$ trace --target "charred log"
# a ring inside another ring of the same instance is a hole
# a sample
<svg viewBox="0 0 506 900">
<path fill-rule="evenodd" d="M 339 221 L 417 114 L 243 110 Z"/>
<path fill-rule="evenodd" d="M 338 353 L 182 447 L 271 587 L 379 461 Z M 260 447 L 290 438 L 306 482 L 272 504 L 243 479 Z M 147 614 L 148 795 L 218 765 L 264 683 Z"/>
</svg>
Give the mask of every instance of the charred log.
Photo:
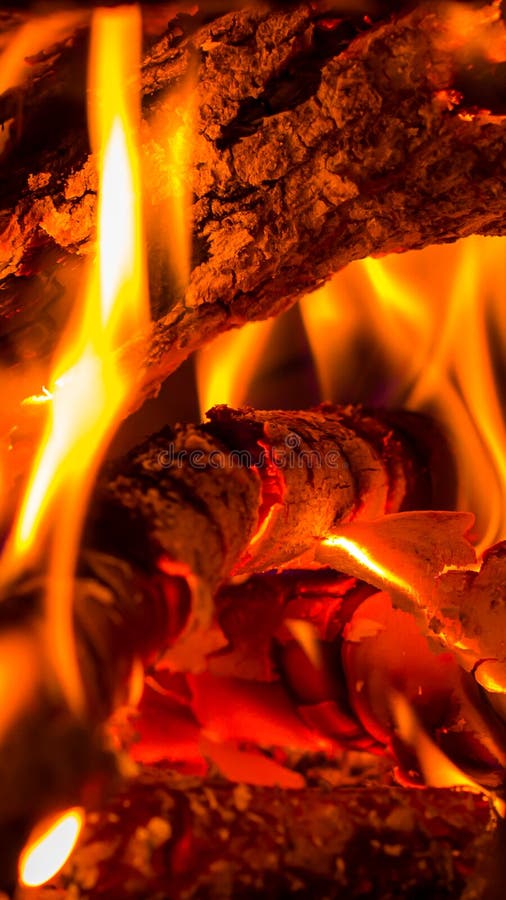
<svg viewBox="0 0 506 900">
<path fill-rule="evenodd" d="M 145 114 L 144 149 L 151 220 L 159 222 L 169 197 L 168 147 L 153 128 L 153 120 L 180 121 L 182 103 L 174 91 L 199 59 L 196 99 L 196 135 L 193 151 L 193 246 L 191 279 L 186 291 L 178 281 L 161 241 L 151 234 L 151 279 L 154 325 L 147 363 L 146 382 L 156 384 L 194 348 L 222 330 L 279 312 L 352 259 L 455 239 L 471 233 L 500 234 L 505 231 L 503 62 L 486 54 L 487 41 L 503 36 L 502 21 L 484 24 L 482 11 L 468 10 L 473 39 L 472 52 L 444 5 L 423 4 L 386 22 L 372 24 L 362 14 L 343 18 L 327 5 L 311 4 L 282 9 L 238 9 L 195 31 L 193 23 L 171 30 L 147 52 L 143 69 Z M 56 284 L 46 273 L 65 257 L 68 262 L 92 246 L 95 212 L 95 175 L 82 126 L 65 133 L 64 97 L 57 67 L 24 94 L 23 131 L 13 129 L 2 201 L 3 351 L 15 362 L 28 353 L 42 356 L 51 350 L 62 312 L 52 298 Z M 50 151 L 36 142 L 37 158 L 30 158 L 33 132 L 57 104 L 60 135 Z M 17 120 L 13 96 L 2 97 L 3 118 Z M 67 47 L 63 65 L 69 65 L 74 53 Z M 36 284 L 23 298 L 24 281 Z M 48 111 L 38 99 L 47 94 Z"/>
<path fill-rule="evenodd" d="M 355 898 L 371 895 L 384 900 L 401 896 L 413 900 L 422 896 L 439 898 L 483 896 L 493 871 L 494 821 L 486 800 L 473 794 L 444 790 L 410 790 L 371 783 L 333 788 L 322 778 L 300 792 L 224 784 L 220 779 L 183 777 L 160 768 L 143 768 L 138 778 L 121 790 L 101 813 L 90 818 L 81 844 L 59 880 L 59 891 L 52 886 L 30 894 L 40 900 L 54 896 L 64 900 L 77 890 L 87 900 L 105 897 L 162 898 L 249 898 L 294 896 L 304 898 L 344 897 Z"/>
<path fill-rule="evenodd" d="M 7 888 L 16 877 L 12 866 L 30 827 L 45 813 L 61 806 L 74 805 L 81 789 L 99 771 L 110 771 L 111 759 L 104 751 L 101 728 L 108 715 L 128 698 L 128 683 L 136 665 L 159 665 L 162 658 L 174 669 L 197 667 L 215 644 L 212 623 L 212 595 L 231 572 L 280 565 L 303 553 L 339 519 L 364 514 L 373 505 L 375 510 L 439 502 L 431 492 L 426 447 L 414 449 L 400 427 L 352 410 L 325 408 L 306 413 L 267 413 L 216 408 L 207 424 L 164 431 L 103 472 L 87 526 L 75 588 L 76 630 L 86 705 L 84 721 L 76 719 L 65 707 L 58 686 L 42 668 L 34 700 L 20 712 L 3 739 L 0 759 L 5 785 L 0 813 L 2 870 Z M 3 633 L 9 636 L 27 635 L 35 648 L 42 615 L 43 584 L 36 573 L 13 587 L 0 607 Z M 288 450 L 292 455 L 282 468 L 275 456 Z M 408 433 L 416 417 L 406 413 L 405 427 Z M 320 451 L 319 466 L 309 454 L 317 445 Z"/>
</svg>

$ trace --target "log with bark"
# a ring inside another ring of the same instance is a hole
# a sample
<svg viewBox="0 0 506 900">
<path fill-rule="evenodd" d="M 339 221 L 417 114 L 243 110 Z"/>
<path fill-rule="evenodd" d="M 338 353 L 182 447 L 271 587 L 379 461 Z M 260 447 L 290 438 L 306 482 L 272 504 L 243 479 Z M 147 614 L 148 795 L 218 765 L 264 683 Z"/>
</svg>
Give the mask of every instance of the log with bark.
<svg viewBox="0 0 506 900">
<path fill-rule="evenodd" d="M 499 852 L 504 851 L 496 836 L 494 820 L 486 800 L 468 792 L 403 789 L 370 778 L 360 785 L 352 778 L 337 788 L 316 773 L 308 788 L 294 792 L 227 784 L 215 776 L 204 779 L 179 775 L 162 767 L 145 767 L 136 781 L 123 787 L 99 814 L 89 818 L 82 842 L 56 884 L 39 891 L 21 892 L 18 900 L 68 900 L 77 895 L 83 900 L 133 898 L 155 900 L 180 900 L 184 898 L 305 898 L 359 898 L 368 896 L 417 900 L 421 897 L 499 900 Z"/>
<path fill-rule="evenodd" d="M 164 220 L 174 178 L 168 173 L 172 136 L 162 137 L 153 123 L 186 121 L 185 105 L 177 90 L 198 64 L 192 104 L 195 125 L 191 169 L 193 227 L 191 277 L 186 290 L 178 279 L 164 238 L 151 226 L 150 243 L 153 326 L 146 361 L 146 385 L 155 386 L 192 350 L 222 330 L 279 312 L 351 260 L 374 254 L 419 247 L 472 234 L 505 233 L 504 183 L 505 179 L 504 25 L 473 5 L 465 7 L 463 25 L 453 7 L 431 2 L 398 11 L 390 21 L 381 3 L 379 22 L 344 12 L 330 2 L 292 5 L 288 10 L 258 6 L 235 10 L 199 28 L 188 14 L 172 21 L 166 34 L 147 49 L 143 69 L 144 112 L 143 145 L 150 222 Z M 77 255 L 91 249 L 94 231 L 96 175 L 85 137 L 83 89 L 86 42 L 81 34 L 56 57 L 39 61 L 27 86 L 0 97 L 0 119 L 11 122 L 12 139 L 5 149 L 2 189 L 2 353 L 13 363 L 48 355 L 68 309 L 69 297 L 54 299 Z M 76 86 L 70 98 L 65 90 L 70 81 Z"/>
<path fill-rule="evenodd" d="M 42 613 L 43 579 L 41 572 L 25 573 L 19 584 L 11 585 L 0 607 L 2 634 L 8 639 L 29 641 L 40 669 L 31 701 L 19 709 L 3 735 L 0 763 L 4 785 L 0 813 L 0 866 L 6 888 L 14 882 L 16 857 L 31 826 L 50 810 L 76 803 L 83 785 L 95 787 L 99 772 L 110 772 L 111 760 L 104 748 L 102 726 L 108 715 L 127 699 L 129 679 L 136 666 L 163 662 L 175 669 L 198 666 L 217 640 L 211 626 L 213 593 L 231 573 L 280 565 L 313 550 L 313 543 L 341 519 L 422 505 L 438 505 L 437 479 L 431 484 L 443 443 L 428 425 L 423 443 L 418 438 L 420 418 L 412 413 L 371 416 L 358 410 L 325 407 L 306 413 L 235 411 L 220 406 L 211 412 L 208 424 L 165 430 L 104 471 L 98 485 L 84 536 L 75 588 L 77 642 L 86 703 L 84 720 L 69 714 L 37 642 Z M 442 470 L 448 474 L 447 450 Z"/>
<path fill-rule="evenodd" d="M 370 894 L 384 898 L 396 896 L 492 897 L 501 884 L 500 856 L 504 837 L 484 796 L 447 790 L 395 788 L 383 759 L 334 747 L 315 750 L 315 736 L 329 734 L 329 722 L 342 746 L 368 748 L 363 723 L 372 717 L 363 711 L 373 697 L 376 708 L 384 706 L 394 685 L 421 709 L 425 705 L 425 726 L 441 715 L 441 734 L 450 748 L 447 731 L 483 769 L 486 760 L 471 730 L 463 709 L 453 695 L 465 696 L 453 676 L 459 669 L 428 653 L 414 623 L 379 620 L 388 638 L 370 630 L 374 614 L 367 599 L 370 589 L 334 572 L 316 571 L 253 576 L 248 582 L 226 585 L 216 598 L 217 618 L 230 644 L 208 657 L 208 672 L 191 677 L 194 701 L 185 707 L 174 685 L 157 677 L 157 690 L 147 688 L 135 726 L 142 738 L 133 748 L 139 760 L 168 758 L 171 766 L 142 764 L 136 777 L 113 795 L 99 813 L 89 814 L 81 845 L 54 885 L 36 895 L 67 898 L 77 890 L 82 898 L 249 896 L 358 897 Z M 327 647 L 325 672 L 313 668 L 287 627 L 296 620 L 317 625 Z M 355 665 L 365 650 L 348 629 L 362 610 L 370 632 L 363 639 L 368 664 Z M 280 676 L 303 717 L 297 726 L 295 715 L 274 696 Z M 204 738 L 191 749 L 188 707 L 201 718 Z M 340 657 L 348 666 L 348 691 L 339 690 Z M 284 754 L 252 752 L 256 744 L 285 746 Z M 200 750 L 215 766 L 204 774 L 197 762 Z M 324 689 L 334 698 L 335 713 L 329 716 L 331 702 L 316 695 Z M 338 649 L 343 640 L 355 655 L 355 664 Z M 302 738 L 305 712 L 313 732 Z M 275 633 L 284 657 L 271 651 Z M 358 676 L 364 680 L 364 692 L 353 689 Z M 413 688 L 417 678 L 423 687 L 423 700 Z M 404 642 L 410 643 L 399 668 Z"/>
</svg>

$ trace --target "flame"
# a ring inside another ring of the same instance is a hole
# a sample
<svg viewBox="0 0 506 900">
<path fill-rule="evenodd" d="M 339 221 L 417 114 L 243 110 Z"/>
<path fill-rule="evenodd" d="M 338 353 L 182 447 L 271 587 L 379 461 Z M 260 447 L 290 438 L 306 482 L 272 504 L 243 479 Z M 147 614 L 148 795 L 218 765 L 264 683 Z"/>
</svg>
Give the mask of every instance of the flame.
<svg viewBox="0 0 506 900">
<path fill-rule="evenodd" d="M 28 887 L 37 887 L 43 884 L 59 872 L 69 857 L 76 845 L 84 822 L 84 811 L 80 808 L 72 808 L 48 823 L 47 820 L 36 828 L 22 854 L 19 863 L 19 876 L 21 883 Z"/>
<path fill-rule="evenodd" d="M 482 55 L 491 62 L 501 62 L 506 60 L 506 30 L 502 15 L 501 0 L 493 0 L 490 3 L 479 8 L 468 7 L 461 2 L 447 2 L 443 9 L 443 13 L 446 19 L 447 32 L 451 40 L 451 46 L 459 48 L 465 60 L 473 56 Z"/>
<path fill-rule="evenodd" d="M 145 265 L 143 254 L 140 177 L 136 138 L 140 119 L 139 90 L 141 19 L 138 7 L 125 7 L 114 10 L 98 9 L 92 19 L 88 113 L 91 140 L 98 162 L 98 253 L 88 275 L 83 300 L 57 354 L 49 386 L 38 399 L 48 395 L 49 414 L 46 430 L 36 455 L 26 491 L 7 546 L 3 570 L 10 576 L 45 554 L 50 540 L 47 568 L 46 615 L 48 654 L 69 703 L 76 711 L 82 708 L 83 699 L 73 635 L 73 577 L 80 535 L 89 494 L 101 457 L 117 421 L 126 411 L 131 394 L 136 388 L 140 374 L 128 370 L 118 355 L 118 347 L 137 336 L 148 323 Z"/>
<path fill-rule="evenodd" d="M 356 310 L 352 300 L 343 283 L 340 287 L 339 295 L 332 284 L 327 284 L 314 293 L 300 300 L 300 311 L 308 339 L 313 352 L 322 399 L 329 400 L 334 396 L 346 396 L 347 387 L 346 376 L 350 368 L 350 355 L 353 351 L 353 335 L 358 327 Z M 335 365 L 335 360 L 339 360 L 339 366 Z"/>
<path fill-rule="evenodd" d="M 456 453 L 458 470 L 458 509 L 474 511 L 477 519 L 475 534 L 478 551 L 506 536 L 506 429 L 495 361 L 506 353 L 506 239 L 472 236 L 450 246 L 441 246 L 352 264 L 335 278 L 324 296 L 318 293 L 304 301 L 303 314 L 316 366 L 322 371 L 322 380 L 332 388 L 330 399 L 339 402 L 366 402 L 380 405 L 401 406 L 429 413 L 447 429 Z"/>
<path fill-rule="evenodd" d="M 316 628 L 308 621 L 301 619 L 296 619 L 286 618 L 284 623 L 288 630 L 299 645 L 312 665 L 319 670 L 323 669 L 323 661 L 320 643 L 318 639 L 318 633 Z"/>
<path fill-rule="evenodd" d="M 420 599 L 418 593 L 410 583 L 392 570 L 373 557 L 370 551 L 352 539 L 342 535 L 329 535 L 323 542 L 324 546 L 331 548 L 339 548 L 354 560 L 368 573 L 378 577 L 380 586 L 384 583 L 389 588 L 397 588 L 418 603 Z"/>
<path fill-rule="evenodd" d="M 471 778 L 449 759 L 446 755 L 434 742 L 425 731 L 407 700 L 401 694 L 394 692 L 391 699 L 393 713 L 399 735 L 404 742 L 414 749 L 425 781 L 427 785 L 438 788 L 460 788 L 484 795 L 490 799 L 499 815 L 504 817 L 506 810 L 506 806 L 503 800 Z"/>
<path fill-rule="evenodd" d="M 74 11 L 62 11 L 51 14 L 31 17 L 29 21 L 19 27 L 15 33 L 10 37 L 7 45 L 0 56 L 0 95 L 8 90 L 19 86 L 28 76 L 32 70 L 28 60 L 60 41 L 71 35 L 75 29 L 86 20 L 87 13 L 81 9 Z"/>
<path fill-rule="evenodd" d="M 200 409 L 203 418 L 206 411 L 215 405 L 225 403 L 231 406 L 239 406 L 244 403 L 253 378 L 258 369 L 265 352 L 275 321 L 275 319 L 249 323 L 238 330 L 221 335 L 196 354 L 196 375 Z"/>
</svg>

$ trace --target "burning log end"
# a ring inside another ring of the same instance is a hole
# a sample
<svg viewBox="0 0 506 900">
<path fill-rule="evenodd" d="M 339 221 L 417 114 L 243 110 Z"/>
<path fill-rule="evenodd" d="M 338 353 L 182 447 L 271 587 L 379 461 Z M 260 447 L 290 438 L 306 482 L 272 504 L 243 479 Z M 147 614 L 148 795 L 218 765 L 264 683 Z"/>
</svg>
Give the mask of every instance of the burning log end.
<svg viewBox="0 0 506 900">
<path fill-rule="evenodd" d="M 75 615 L 78 655 L 87 701 L 84 729 L 68 710 L 44 670 L 35 682 L 36 712 L 31 701 L 21 710 L 11 731 L 15 747 L 23 745 L 19 765 L 42 780 L 38 792 L 31 773 L 25 780 L 30 789 L 17 796 L 17 777 L 0 808 L 0 823 L 24 820 L 23 835 L 44 810 L 65 797 L 73 804 L 88 778 L 110 764 L 103 743 L 103 723 L 111 711 L 128 699 L 128 684 L 137 661 L 147 668 L 162 660 L 173 669 L 198 669 L 209 647 L 205 639 L 212 616 L 212 595 L 233 569 L 245 572 L 252 563 L 270 568 L 312 548 L 315 538 L 325 535 L 337 518 L 363 515 L 371 507 L 399 506 L 410 496 L 417 463 L 405 440 L 378 418 L 348 409 L 326 407 L 306 413 L 238 411 L 218 407 L 205 425 L 166 429 L 102 472 L 86 528 L 75 588 Z M 5 623 L 23 630 L 41 627 L 41 581 L 21 583 L 2 606 Z M 321 468 L 310 465 L 303 452 L 319 447 L 334 458 L 320 459 Z M 290 466 L 274 467 L 275 454 L 283 448 L 295 454 Z M 70 760 L 77 739 L 82 763 L 71 769 Z M 70 778 L 55 787 L 60 759 Z M 263 469 L 259 464 L 259 451 L 267 453 L 268 463 Z M 271 510 L 271 532 L 260 528 Z M 43 738 L 33 740 L 35 725 Z M 48 756 L 51 762 L 50 778 L 45 769 Z M 298 439 L 296 444 L 287 443 L 289 435 Z M 32 762 L 33 754 L 40 754 L 40 762 Z M 1 757 L 7 771 L 10 758 Z M 6 854 L 20 850 L 11 845 Z"/>
</svg>

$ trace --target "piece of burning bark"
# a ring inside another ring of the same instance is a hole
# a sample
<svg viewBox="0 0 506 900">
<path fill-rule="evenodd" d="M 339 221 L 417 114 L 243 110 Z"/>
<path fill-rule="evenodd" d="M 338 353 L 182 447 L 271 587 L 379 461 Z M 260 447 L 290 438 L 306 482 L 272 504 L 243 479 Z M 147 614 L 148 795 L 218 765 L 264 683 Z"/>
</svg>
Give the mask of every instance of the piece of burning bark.
<svg viewBox="0 0 506 900">
<path fill-rule="evenodd" d="M 387 788 L 383 785 L 333 790 L 323 787 L 292 791 L 233 786 L 215 778 L 184 777 L 160 767 L 143 767 L 137 779 L 123 788 L 100 814 L 90 816 L 80 845 L 57 882 L 67 888 L 64 898 L 119 900 L 120 896 L 151 900 L 194 898 L 280 897 L 290 895 L 306 898 L 362 897 L 373 895 L 384 900 L 396 897 L 458 898 L 466 887 L 470 898 L 473 881 L 481 889 L 480 869 L 487 864 L 493 841 L 494 824 L 487 802 L 476 795 L 448 790 Z M 53 896 L 51 887 L 37 891 L 37 900 Z"/>
<path fill-rule="evenodd" d="M 469 9 L 461 22 L 444 3 L 410 4 L 391 18 L 391 4 L 380 9 L 386 21 L 373 23 L 361 12 L 341 15 L 314 3 L 293 5 L 288 9 L 247 6 L 173 39 L 172 27 L 147 53 L 144 64 L 144 154 L 151 221 L 149 241 L 154 326 L 146 366 L 146 386 L 157 385 L 193 349 L 225 329 L 279 312 L 353 259 L 455 239 L 471 233 L 496 234 L 504 232 L 504 114 L 501 88 L 505 57 L 497 56 L 504 27 L 498 8 Z M 69 79 L 58 75 L 58 67 L 49 73 L 51 109 L 43 110 L 35 89 L 25 91 L 22 129 L 13 128 L 2 201 L 2 352 L 13 363 L 49 355 L 74 292 L 59 305 L 57 282 L 74 267 L 75 255 L 92 247 L 95 221 L 96 172 L 87 150 L 83 105 L 80 125 L 69 115 L 59 115 L 45 137 L 40 131 L 64 102 Z M 184 129 L 188 111 L 178 89 L 198 57 L 200 62 L 195 90 L 192 178 L 193 251 L 189 286 L 184 285 L 171 264 L 165 236 L 159 233 L 174 181 L 168 169 L 174 135 L 157 131 L 155 119 Z M 4 118 L 16 117 L 18 107 L 9 96 L 3 98 Z M 478 56 L 470 63 L 465 51 L 469 42 Z M 490 59 L 491 40 L 497 58 Z"/>
</svg>

